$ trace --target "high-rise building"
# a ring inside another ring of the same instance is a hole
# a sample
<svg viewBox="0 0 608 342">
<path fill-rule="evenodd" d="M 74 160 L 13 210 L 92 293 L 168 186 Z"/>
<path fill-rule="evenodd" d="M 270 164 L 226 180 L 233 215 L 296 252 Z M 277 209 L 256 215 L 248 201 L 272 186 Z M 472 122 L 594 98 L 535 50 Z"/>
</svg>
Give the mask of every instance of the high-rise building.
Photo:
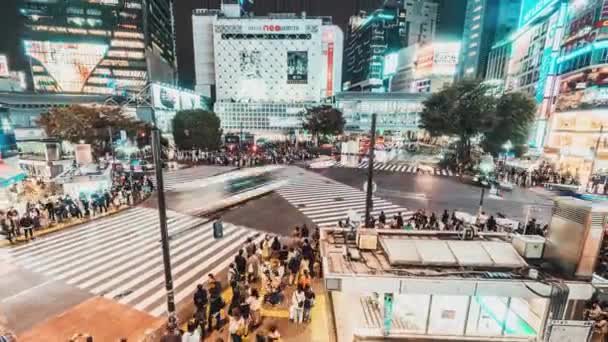
<svg viewBox="0 0 608 342">
<path fill-rule="evenodd" d="M 466 9 L 463 39 L 460 61 L 460 77 L 465 78 L 485 78 L 488 64 L 488 59 L 492 46 L 496 43 L 506 38 L 517 29 L 520 12 L 521 0 L 469 0 Z"/>
<path fill-rule="evenodd" d="M 364 12 L 350 18 L 344 56 L 343 91 L 368 91 L 379 92 L 386 91 L 384 68 L 385 56 L 397 53 L 403 47 L 431 42 L 434 38 L 437 24 L 437 4 L 431 1 L 417 0 L 407 0 L 402 3 L 398 2 L 388 2 L 382 7 L 369 14 Z"/>
<path fill-rule="evenodd" d="M 401 47 L 410 46 L 416 44 L 423 44 L 432 42 L 436 35 L 438 12 L 438 4 L 430 1 L 422 0 L 407 0 L 403 1 L 403 8 L 400 9 L 400 17 L 404 17 L 405 31 L 400 35 L 402 36 Z"/>
<path fill-rule="evenodd" d="M 547 132 L 548 119 L 551 115 L 554 106 L 557 75 L 557 64 L 565 26 L 569 0 L 556 0 L 539 2 L 538 0 L 523 0 L 518 28 L 510 37 L 511 50 L 505 87 L 505 91 L 514 91 L 526 93 L 535 99 L 538 105 L 537 116 L 530 134 L 529 147 L 539 150 L 544 146 Z"/>
<path fill-rule="evenodd" d="M 173 84 L 175 80 L 175 45 L 173 25 L 172 0 L 90 0 L 56 1 L 20 0 L 20 12 L 25 21 L 23 44 L 26 57 L 29 61 L 35 90 L 39 92 L 105 94 L 118 94 L 138 92 L 150 81 L 160 81 Z"/>
</svg>

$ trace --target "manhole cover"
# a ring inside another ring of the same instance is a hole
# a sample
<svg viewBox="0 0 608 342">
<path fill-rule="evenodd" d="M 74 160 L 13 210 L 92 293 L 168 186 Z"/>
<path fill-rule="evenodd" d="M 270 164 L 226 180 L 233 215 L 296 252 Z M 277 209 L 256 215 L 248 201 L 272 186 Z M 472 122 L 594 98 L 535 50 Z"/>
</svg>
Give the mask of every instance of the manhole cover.
<svg viewBox="0 0 608 342">
<path fill-rule="evenodd" d="M 333 199 L 335 200 L 334 201 L 338 202 L 343 201 L 345 200 L 341 197 L 337 197 Z"/>
<path fill-rule="evenodd" d="M 331 181 L 326 181 L 328 180 L 324 181 L 326 184 L 331 184 Z"/>
<path fill-rule="evenodd" d="M 297 207 L 300 208 L 305 208 L 306 206 L 306 204 L 298 204 Z"/>
</svg>

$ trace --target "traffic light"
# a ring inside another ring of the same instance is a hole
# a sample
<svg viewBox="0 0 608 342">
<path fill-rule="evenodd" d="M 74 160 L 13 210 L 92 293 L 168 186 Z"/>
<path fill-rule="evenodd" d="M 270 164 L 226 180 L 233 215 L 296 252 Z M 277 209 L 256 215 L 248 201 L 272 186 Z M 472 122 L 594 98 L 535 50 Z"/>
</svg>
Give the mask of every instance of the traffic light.
<svg viewBox="0 0 608 342">
<path fill-rule="evenodd" d="M 252 148 L 252 152 L 256 153 L 257 151 L 257 145 L 253 145 Z"/>
</svg>

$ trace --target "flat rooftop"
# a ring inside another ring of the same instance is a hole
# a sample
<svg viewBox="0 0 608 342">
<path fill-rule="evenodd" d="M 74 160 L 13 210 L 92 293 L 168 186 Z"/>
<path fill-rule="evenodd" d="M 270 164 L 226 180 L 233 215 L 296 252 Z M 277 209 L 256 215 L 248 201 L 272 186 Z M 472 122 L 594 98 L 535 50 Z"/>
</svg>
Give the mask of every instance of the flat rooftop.
<svg viewBox="0 0 608 342">
<path fill-rule="evenodd" d="M 356 243 L 356 239 L 347 239 L 349 229 L 328 228 L 321 231 L 321 253 L 325 260 L 324 272 L 336 276 L 386 276 L 441 277 L 461 279 L 465 278 L 488 279 L 527 279 L 528 264 L 512 246 L 510 236 L 505 233 L 479 233 L 471 240 L 462 240 L 459 232 L 433 231 L 373 230 L 361 230 L 377 234 L 378 242 L 376 249 L 358 249 Z"/>
</svg>

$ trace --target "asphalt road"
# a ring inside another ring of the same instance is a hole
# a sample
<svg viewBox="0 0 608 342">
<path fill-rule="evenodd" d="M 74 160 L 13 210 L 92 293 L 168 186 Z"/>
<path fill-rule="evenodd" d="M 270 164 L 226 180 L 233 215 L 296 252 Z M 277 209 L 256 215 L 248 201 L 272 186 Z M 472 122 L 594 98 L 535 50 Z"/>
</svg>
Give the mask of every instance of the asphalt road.
<svg viewBox="0 0 608 342">
<path fill-rule="evenodd" d="M 434 211 L 439 214 L 443 209 L 464 211 L 473 214 L 479 210 L 479 203 L 481 195 L 481 187 L 470 184 L 456 176 L 450 177 L 427 175 L 420 175 L 398 172 L 374 171 L 374 178 L 377 188 L 375 195 L 412 210 L 423 209 Z M 512 192 L 505 192 L 503 197 L 488 196 L 488 191 L 484 199 L 483 210 L 489 214 L 501 213 L 512 219 L 523 221 L 530 206 L 530 218 L 535 217 L 542 222 L 548 222 L 551 213 L 552 199 L 530 190 L 516 187 Z M 316 170 L 319 174 L 351 186 L 361 189 L 367 178 L 367 170 L 343 168 L 329 168 Z"/>
</svg>

